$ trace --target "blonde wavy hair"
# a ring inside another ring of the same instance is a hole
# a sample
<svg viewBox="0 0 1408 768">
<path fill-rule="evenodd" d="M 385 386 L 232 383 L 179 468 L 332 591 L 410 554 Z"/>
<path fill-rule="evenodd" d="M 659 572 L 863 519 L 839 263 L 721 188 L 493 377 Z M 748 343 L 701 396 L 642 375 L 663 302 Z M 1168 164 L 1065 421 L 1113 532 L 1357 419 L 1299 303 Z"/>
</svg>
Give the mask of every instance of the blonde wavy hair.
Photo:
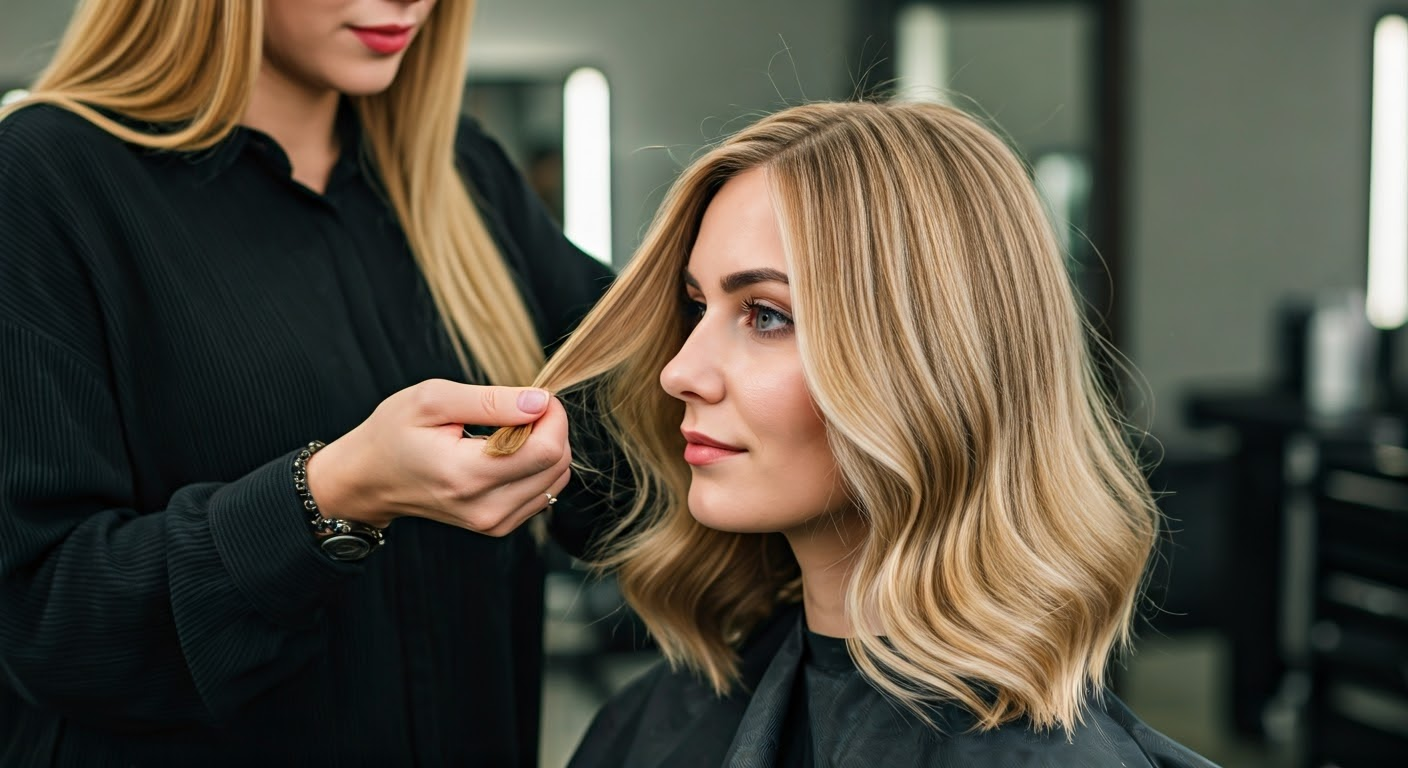
<svg viewBox="0 0 1408 768">
<path fill-rule="evenodd" d="M 379 175 L 429 287 L 465 373 L 504 385 L 531 381 L 542 366 L 542 349 L 524 303 L 455 165 L 454 142 L 460 114 L 473 0 L 439 2 L 405 56 L 396 81 L 384 92 L 352 99 L 362 122 L 366 158 Z M 186 152 L 209 148 L 230 135 L 244 115 L 263 56 L 263 0 L 81 0 L 52 61 L 36 81 L 28 97 L 0 112 L 0 120 L 25 106 L 46 103 L 68 109 L 123 141 L 148 148 Z M 108 116 L 104 110 L 165 128 L 159 132 L 144 132 Z"/>
<path fill-rule="evenodd" d="M 612 570 L 672 664 L 689 666 L 723 694 L 737 682 L 737 644 L 766 616 L 798 593 L 798 567 L 781 535 L 715 531 L 696 522 L 686 508 L 690 473 L 682 459 L 681 404 L 661 390 L 657 377 L 685 338 L 681 274 L 710 198 L 725 182 L 749 168 L 766 168 L 785 245 L 797 339 L 806 380 L 846 485 L 867 527 L 846 593 L 847 614 L 864 630 L 848 642 L 860 670 L 878 689 L 924 716 L 927 704 L 953 700 L 975 714 L 981 730 L 1026 716 L 1038 728 L 1071 728 L 1081 720 L 1085 701 L 1103 690 L 1109 655 L 1128 643 L 1137 595 L 1158 529 L 1156 506 L 1108 399 L 1102 395 L 1085 345 L 1081 315 L 1050 224 L 1022 162 L 990 130 L 955 108 L 921 104 L 825 103 L 791 108 L 758 121 L 697 160 L 675 183 L 637 255 L 573 337 L 549 362 L 537 384 L 556 389 L 595 388 L 640 489 L 634 504 L 600 548 L 599 566 Z"/>
</svg>

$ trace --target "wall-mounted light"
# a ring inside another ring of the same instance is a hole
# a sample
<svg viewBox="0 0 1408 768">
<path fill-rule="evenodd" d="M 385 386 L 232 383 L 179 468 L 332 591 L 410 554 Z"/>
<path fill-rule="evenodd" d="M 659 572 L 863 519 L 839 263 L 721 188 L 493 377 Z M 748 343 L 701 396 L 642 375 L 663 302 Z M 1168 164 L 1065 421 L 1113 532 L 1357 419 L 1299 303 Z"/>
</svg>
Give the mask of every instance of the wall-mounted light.
<svg viewBox="0 0 1408 768">
<path fill-rule="evenodd" d="M 1072 153 L 1051 152 L 1038 157 L 1031 168 L 1036 186 L 1047 206 L 1063 254 L 1069 258 L 1075 251 L 1076 244 L 1073 240 L 1077 233 L 1072 228 L 1081 218 L 1079 210 L 1090 197 L 1091 177 L 1088 165 L 1078 156 Z"/>
<path fill-rule="evenodd" d="M 1373 325 L 1382 329 L 1396 329 L 1408 321 L 1408 20 L 1398 14 L 1381 17 L 1375 28 L 1373 48 L 1368 276 L 1366 295 L 1366 314 Z"/>
<path fill-rule="evenodd" d="M 605 76 L 597 69 L 581 68 L 572 72 L 565 82 L 563 100 L 563 208 L 565 234 L 581 249 L 605 264 L 612 264 L 612 245 L 609 89 Z"/>
<path fill-rule="evenodd" d="M 896 18 L 896 72 L 899 97 L 911 101 L 947 102 L 947 90 L 949 86 L 948 45 L 949 38 L 948 23 L 944 13 L 937 5 L 930 3 L 910 3 L 902 8 Z"/>
</svg>

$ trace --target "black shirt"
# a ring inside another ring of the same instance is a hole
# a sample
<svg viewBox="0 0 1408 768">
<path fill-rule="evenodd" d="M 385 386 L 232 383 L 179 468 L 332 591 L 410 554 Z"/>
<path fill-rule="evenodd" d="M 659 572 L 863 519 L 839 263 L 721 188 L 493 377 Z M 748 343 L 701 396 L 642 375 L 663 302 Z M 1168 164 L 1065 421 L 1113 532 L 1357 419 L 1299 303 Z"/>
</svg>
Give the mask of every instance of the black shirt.
<svg viewBox="0 0 1408 768">
<path fill-rule="evenodd" d="M 335 439 L 362 421 L 388 394 L 430 377 L 465 380 L 396 219 L 359 157 L 355 120 L 341 119 L 345 149 L 322 195 L 293 181 L 286 155 L 268 135 L 242 128 L 213 150 L 196 154 L 156 152 L 129 146 L 61 108 L 36 105 L 0 122 L 0 606 L 0 765 L 332 764 L 536 764 L 541 671 L 542 565 L 528 531 L 497 539 L 410 518 L 392 524 L 387 545 L 359 565 L 334 563 L 317 550 L 290 483 L 291 459 L 303 443 Z M 545 341 L 562 337 L 603 290 L 611 272 L 567 243 L 495 143 L 467 121 L 457 138 L 457 160 Z M 590 526 L 566 494 L 554 517 L 577 549 Z"/>
</svg>

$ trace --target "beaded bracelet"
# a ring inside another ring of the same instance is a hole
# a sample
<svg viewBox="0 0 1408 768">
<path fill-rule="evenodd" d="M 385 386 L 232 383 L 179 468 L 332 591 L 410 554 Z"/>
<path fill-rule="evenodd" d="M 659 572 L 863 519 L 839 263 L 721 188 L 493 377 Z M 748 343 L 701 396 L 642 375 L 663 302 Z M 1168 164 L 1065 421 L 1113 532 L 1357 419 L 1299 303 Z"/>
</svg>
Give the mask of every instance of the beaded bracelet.
<svg viewBox="0 0 1408 768">
<path fill-rule="evenodd" d="M 374 548 L 385 544 L 385 535 L 381 529 L 361 523 L 340 519 L 323 517 L 312 494 L 307 479 L 307 463 L 314 454 L 325 446 L 324 442 L 315 440 L 299 451 L 293 462 L 292 469 L 294 489 L 305 511 L 309 516 L 309 523 L 314 533 L 323 538 L 322 549 L 330 556 L 338 560 L 355 560 L 365 556 Z"/>
</svg>

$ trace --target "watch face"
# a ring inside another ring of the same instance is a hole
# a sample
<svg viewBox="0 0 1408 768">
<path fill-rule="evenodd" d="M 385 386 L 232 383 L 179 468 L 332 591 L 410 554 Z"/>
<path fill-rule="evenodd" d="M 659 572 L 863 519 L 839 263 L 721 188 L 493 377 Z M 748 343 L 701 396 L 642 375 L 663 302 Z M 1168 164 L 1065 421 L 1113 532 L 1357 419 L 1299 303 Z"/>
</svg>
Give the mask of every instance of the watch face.
<svg viewBox="0 0 1408 768">
<path fill-rule="evenodd" d="M 343 561 L 355 561 L 366 557 L 372 549 L 372 544 L 366 538 L 353 534 L 335 534 L 322 540 L 320 544 L 321 550 L 334 560 Z"/>
</svg>

